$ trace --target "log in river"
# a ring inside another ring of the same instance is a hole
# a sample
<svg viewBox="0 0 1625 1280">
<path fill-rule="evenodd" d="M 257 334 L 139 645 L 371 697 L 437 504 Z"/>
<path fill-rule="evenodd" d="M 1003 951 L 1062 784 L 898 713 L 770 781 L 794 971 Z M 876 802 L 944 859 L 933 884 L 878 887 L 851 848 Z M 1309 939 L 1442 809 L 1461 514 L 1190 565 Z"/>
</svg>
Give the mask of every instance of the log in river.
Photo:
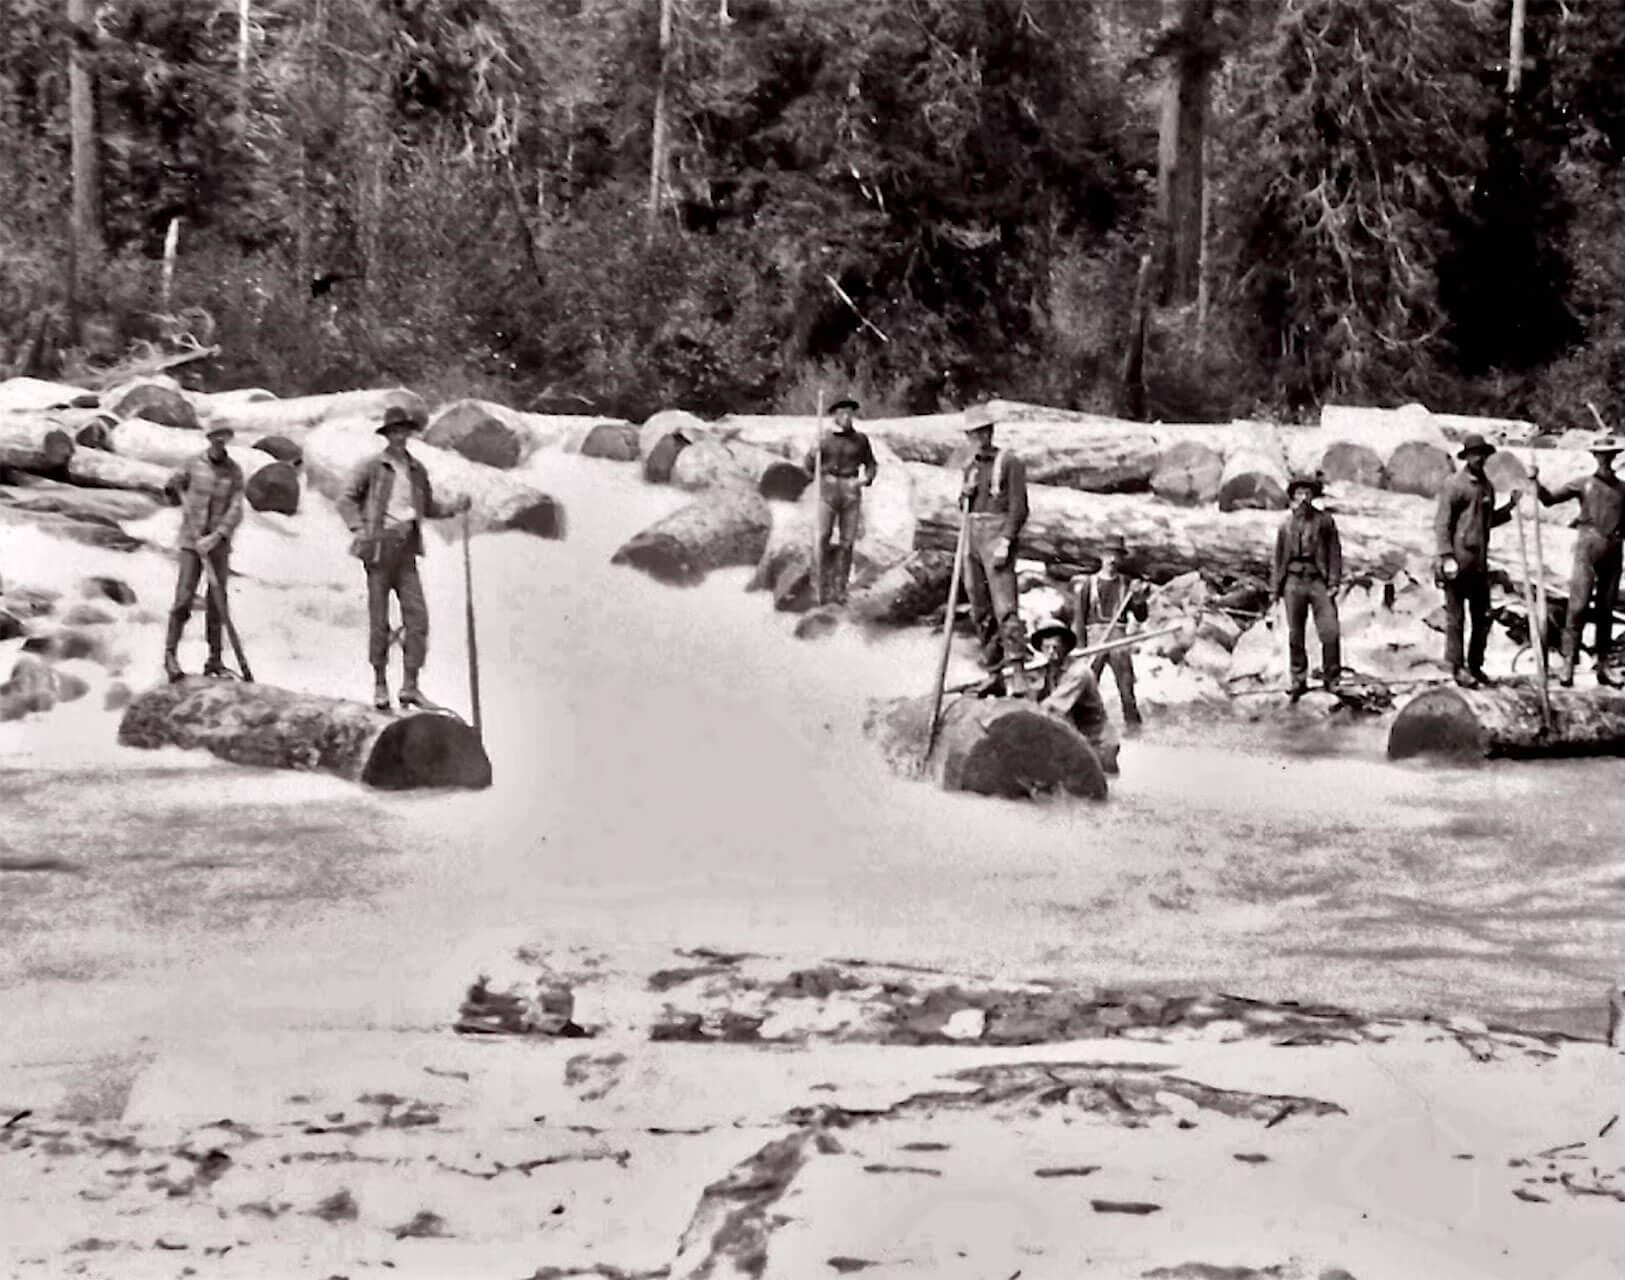
<svg viewBox="0 0 1625 1280">
<path fill-rule="evenodd" d="M 207 750 L 225 760 L 245 766 L 327 772 L 353 782 L 388 790 L 440 787 L 481 789 L 491 784 L 491 765 L 474 730 L 455 716 L 435 713 L 391 715 L 359 703 L 302 694 L 262 684 L 194 678 L 156 686 L 129 703 L 117 734 L 121 745 L 143 748 L 176 747 Z"/>
<path fill-rule="evenodd" d="M 1405 759 L 1419 756 L 1464 757 L 1526 757 L 1625 754 L 1625 690 L 1549 688 L 1553 728 L 1546 732 L 1536 684 L 1522 681 L 1480 689 L 1438 688 L 1417 695 L 1400 710 L 1390 729 L 1387 748 L 1389 759 Z"/>
</svg>

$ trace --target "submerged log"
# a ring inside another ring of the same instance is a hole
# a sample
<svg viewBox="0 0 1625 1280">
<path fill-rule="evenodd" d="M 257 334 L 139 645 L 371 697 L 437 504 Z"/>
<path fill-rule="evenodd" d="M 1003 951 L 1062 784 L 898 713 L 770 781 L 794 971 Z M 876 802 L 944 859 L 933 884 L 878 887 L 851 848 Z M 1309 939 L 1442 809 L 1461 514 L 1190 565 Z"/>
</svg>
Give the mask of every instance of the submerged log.
<svg viewBox="0 0 1625 1280">
<path fill-rule="evenodd" d="M 76 446 L 71 434 L 47 416 L 32 414 L 9 413 L 0 415 L 0 464 L 28 471 L 55 471 L 66 465 L 75 451 Z"/>
<path fill-rule="evenodd" d="M 125 460 L 135 460 L 165 470 L 165 476 L 204 453 L 208 442 L 197 432 L 165 427 L 137 417 L 119 423 L 108 433 L 114 454 Z M 260 449 L 233 445 L 226 451 L 245 473 L 245 499 L 254 510 L 292 515 L 298 511 L 300 492 L 300 468 Z M 117 474 L 116 470 L 96 462 L 109 479 Z"/>
<path fill-rule="evenodd" d="M 436 498 L 443 502 L 465 495 L 472 501 L 471 522 L 476 531 L 512 530 L 559 541 L 566 536 L 566 514 L 562 503 L 534 486 L 526 477 L 484 466 L 433 446 L 413 442 L 409 451 L 426 467 Z M 305 467 L 311 485 L 331 500 L 338 500 L 359 466 L 382 451 L 382 438 L 351 421 L 337 420 L 311 430 L 304 439 Z"/>
<path fill-rule="evenodd" d="M 634 536 L 615 552 L 610 563 L 631 565 L 659 581 L 675 585 L 693 585 L 702 580 L 707 572 L 724 567 L 757 565 L 768 545 L 773 515 L 766 501 L 753 491 L 742 486 L 722 486 L 679 509 Z"/>
<path fill-rule="evenodd" d="M 1023 699 L 959 697 L 944 704 L 936 743 L 924 771 L 945 790 L 1024 799 L 1047 792 L 1061 792 L 1096 800 L 1107 797 L 1107 779 L 1100 761 L 1086 739 L 1072 725 Z M 905 776 L 918 776 L 928 733 L 933 698 L 904 698 L 874 706 L 866 720 L 866 731 L 877 740 L 890 765 Z"/>
<path fill-rule="evenodd" d="M 147 378 L 129 382 L 102 395 L 101 407 L 120 418 L 139 418 L 177 429 L 195 430 L 200 426 L 196 410 L 174 380 L 169 378 Z"/>
<path fill-rule="evenodd" d="M 1417 695 L 1400 710 L 1390 729 L 1386 754 L 1392 759 L 1434 756 L 1457 758 L 1625 755 L 1625 689 L 1565 689 L 1554 684 L 1548 689 L 1553 725 L 1549 734 L 1542 719 L 1539 690 L 1533 680 L 1478 689 L 1438 688 Z"/>
<path fill-rule="evenodd" d="M 436 787 L 484 788 L 491 784 L 491 765 L 475 731 L 455 716 L 435 713 L 391 715 L 358 703 L 297 693 L 261 684 L 193 678 L 158 686 L 137 697 L 124 711 L 118 733 L 120 745 L 142 748 L 175 747 L 206 750 L 220 758 L 244 766 L 327 772 L 372 787 L 390 790 Z"/>
</svg>

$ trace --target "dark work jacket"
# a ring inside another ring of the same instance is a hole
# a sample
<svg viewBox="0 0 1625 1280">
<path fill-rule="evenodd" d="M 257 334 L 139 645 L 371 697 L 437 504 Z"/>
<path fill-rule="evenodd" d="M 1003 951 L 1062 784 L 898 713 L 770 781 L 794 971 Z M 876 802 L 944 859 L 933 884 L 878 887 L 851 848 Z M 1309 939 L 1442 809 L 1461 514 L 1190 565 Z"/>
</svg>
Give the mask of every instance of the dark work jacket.
<svg viewBox="0 0 1625 1280">
<path fill-rule="evenodd" d="M 1479 479 L 1464 469 L 1452 475 L 1438 494 L 1435 524 L 1436 552 L 1439 556 L 1453 555 L 1462 571 L 1485 571 L 1488 567 L 1488 552 L 1491 528 L 1507 522 L 1511 517 L 1511 504 L 1500 510 L 1495 509 L 1494 490 L 1487 478 Z"/>
<path fill-rule="evenodd" d="M 1340 540 L 1333 517 L 1317 508 L 1312 508 L 1306 517 L 1295 509 L 1280 526 L 1275 545 L 1272 569 L 1272 591 L 1278 597 L 1283 594 L 1288 577 L 1293 576 L 1295 564 L 1299 573 L 1319 577 L 1332 592 L 1337 590 L 1341 582 L 1342 560 Z"/>
<path fill-rule="evenodd" d="M 360 465 L 354 473 L 337 505 L 341 515 L 350 531 L 374 541 L 381 535 L 396 471 L 382 452 Z M 454 513 L 435 500 L 427 472 L 422 463 L 407 452 L 407 466 L 412 482 L 416 517 L 410 537 L 413 554 L 423 555 L 423 546 L 420 521 L 424 518 L 443 518 Z"/>
<path fill-rule="evenodd" d="M 1078 575 L 1069 582 L 1069 601 L 1071 608 L 1071 626 L 1081 645 L 1090 643 L 1089 627 L 1106 627 L 1115 616 L 1119 620 L 1113 629 L 1095 638 L 1101 640 L 1113 638 L 1113 633 L 1124 630 L 1127 619 L 1131 617 L 1143 622 L 1148 618 L 1148 608 L 1142 584 L 1122 575 L 1110 580 L 1094 575 Z M 1129 604 L 1118 614 L 1126 591 L 1129 595 Z"/>
<path fill-rule="evenodd" d="M 1024 465 L 1019 457 L 1006 450 L 996 448 L 992 455 L 973 454 L 965 464 L 962 476 L 962 497 L 969 496 L 968 511 L 974 514 L 996 513 L 1005 516 L 1000 532 L 1014 544 L 1028 516 L 1028 504 Z"/>
<path fill-rule="evenodd" d="M 861 469 L 867 469 L 871 475 L 878 473 L 878 464 L 867 435 L 854 429 L 850 431 L 833 431 L 823 437 L 821 446 L 807 451 L 804 460 L 804 469 L 810 474 L 815 473 L 815 462 L 821 462 L 821 474 L 825 477 L 857 477 Z M 821 460 L 816 456 L 821 452 Z"/>
<path fill-rule="evenodd" d="M 1581 502 L 1577 527 L 1588 528 L 1606 540 L 1619 541 L 1625 536 L 1625 481 L 1613 473 L 1605 477 L 1594 474 L 1570 482 L 1553 491 L 1538 486 L 1538 494 L 1543 504 L 1554 505 L 1576 498 Z"/>
</svg>

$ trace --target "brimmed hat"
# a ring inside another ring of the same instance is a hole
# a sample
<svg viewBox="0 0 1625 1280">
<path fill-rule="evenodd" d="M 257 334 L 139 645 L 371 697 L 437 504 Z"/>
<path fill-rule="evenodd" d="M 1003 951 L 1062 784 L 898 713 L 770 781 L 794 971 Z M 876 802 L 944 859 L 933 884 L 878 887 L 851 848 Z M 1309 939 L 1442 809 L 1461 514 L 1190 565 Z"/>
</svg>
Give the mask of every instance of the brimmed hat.
<svg viewBox="0 0 1625 1280">
<path fill-rule="evenodd" d="M 964 410 L 964 431 L 970 432 L 995 426 L 999 420 L 998 416 L 989 405 L 979 405 Z"/>
<path fill-rule="evenodd" d="M 410 408 L 399 405 L 390 405 L 385 408 L 379 427 L 375 430 L 377 434 L 386 434 L 392 430 L 404 427 L 408 430 L 414 432 L 421 430 L 423 424 L 419 415 Z"/>
<path fill-rule="evenodd" d="M 1056 618 L 1042 623 L 1033 630 L 1029 642 L 1035 649 L 1049 638 L 1059 638 L 1064 641 L 1065 648 L 1069 650 L 1076 647 L 1077 639 L 1075 632 L 1068 624 Z"/>
<path fill-rule="evenodd" d="M 1482 435 L 1477 433 L 1470 433 L 1464 439 L 1457 455 L 1460 458 L 1465 459 L 1476 454 L 1490 455 L 1496 453 L 1496 447 L 1488 443 Z"/>
<path fill-rule="evenodd" d="M 1128 556 L 1128 548 L 1122 533 L 1114 533 L 1107 536 L 1100 545 L 1099 550 L 1101 554 L 1110 552 L 1123 556 Z"/>
<path fill-rule="evenodd" d="M 234 437 L 234 429 L 229 425 L 222 423 L 217 423 L 207 427 L 204 434 L 208 440 L 221 436 Z"/>
<path fill-rule="evenodd" d="M 1307 489 L 1313 496 L 1318 497 L 1322 495 L 1324 487 L 1319 476 L 1300 474 L 1290 478 L 1286 491 L 1289 500 L 1295 492 L 1301 489 Z"/>
<path fill-rule="evenodd" d="M 859 402 L 855 399 L 848 395 L 834 401 L 830 406 L 830 412 L 832 413 L 844 407 L 848 407 L 855 411 L 860 408 Z"/>
<path fill-rule="evenodd" d="M 1614 454 L 1625 452 L 1625 444 L 1611 434 L 1605 434 L 1595 439 L 1589 448 L 1593 454 Z"/>
</svg>

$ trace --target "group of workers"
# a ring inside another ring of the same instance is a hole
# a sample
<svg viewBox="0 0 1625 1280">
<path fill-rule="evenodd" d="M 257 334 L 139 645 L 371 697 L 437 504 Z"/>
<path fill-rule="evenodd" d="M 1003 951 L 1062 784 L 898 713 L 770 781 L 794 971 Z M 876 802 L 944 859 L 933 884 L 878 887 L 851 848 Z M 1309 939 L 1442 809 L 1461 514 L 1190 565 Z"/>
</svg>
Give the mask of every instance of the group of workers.
<svg viewBox="0 0 1625 1280">
<path fill-rule="evenodd" d="M 426 425 L 420 411 L 392 404 L 384 410 L 376 432 L 385 438 L 384 448 L 357 467 L 337 505 L 353 537 L 350 552 L 361 560 L 366 576 L 369 616 L 368 657 L 375 674 L 374 707 L 384 712 L 392 709 L 388 669 L 393 632 L 390 623 L 390 597 L 395 596 L 400 608 L 404 674 L 398 699 L 401 709 L 436 710 L 418 687 L 427 652 L 428 614 L 416 563 L 423 552 L 421 521 L 458 515 L 470 508 L 466 494 L 446 503 L 436 498 L 426 469 L 406 448 L 407 440 Z M 177 586 L 165 638 L 164 671 L 172 682 L 184 678 L 177 651 L 201 581 L 205 586 L 205 638 L 209 654 L 201 674 L 213 678 L 230 678 L 221 649 L 231 542 L 243 514 L 245 477 L 226 449 L 235 434 L 229 426 L 215 424 L 206 430 L 207 449 L 171 475 L 166 488 L 181 508 Z"/>
<path fill-rule="evenodd" d="M 1148 617 L 1147 584 L 1127 574 L 1129 549 L 1121 535 L 1111 535 L 1097 548 L 1101 569 L 1069 580 L 1065 610 L 1029 635 L 1020 615 L 1015 563 L 1028 508 L 1025 468 L 1019 455 L 995 445 L 996 411 L 981 405 L 964 411 L 964 428 L 971 446 L 963 465 L 960 504 L 964 522 L 963 582 L 985 665 L 994 675 L 983 690 L 1030 698 L 1077 721 L 1093 718 L 1101 705 L 1097 680 L 1109 665 L 1121 703 L 1124 728 L 1132 733 L 1143 720 L 1135 697 L 1133 644 L 1094 653 L 1089 664 L 1068 661 L 1073 649 L 1122 640 Z M 1449 478 L 1436 499 L 1434 575 L 1445 597 L 1445 659 L 1457 684 L 1470 689 L 1494 683 L 1483 668 L 1490 626 L 1490 530 L 1510 519 L 1521 489 L 1499 507 L 1484 466 L 1496 449 L 1479 434 L 1469 434 L 1457 452 L 1464 466 Z M 1288 636 L 1289 694 L 1294 701 L 1309 690 L 1308 623 L 1312 616 L 1321 648 L 1320 683 L 1337 692 L 1343 672 L 1337 598 L 1342 582 L 1342 552 L 1335 519 L 1315 504 L 1325 490 L 1320 476 L 1296 475 L 1287 484 L 1289 512 L 1279 528 L 1272 555 L 1269 607 L 1284 609 Z M 1571 687 L 1588 605 L 1595 618 L 1598 683 L 1615 683 L 1606 664 L 1625 542 L 1625 485 L 1613 470 L 1614 460 L 1625 447 L 1610 434 L 1592 442 L 1596 473 L 1550 490 L 1534 478 L 1538 501 L 1548 506 L 1578 499 L 1580 507 L 1568 606 L 1561 638 L 1560 684 Z M 853 425 L 857 402 L 845 397 L 834 406 L 835 427 L 808 456 L 808 469 L 822 471 L 820 545 L 827 574 L 822 599 L 845 601 L 864 487 L 873 483 L 879 468 L 869 439 Z M 1030 663 L 1033 648 L 1042 654 L 1042 665 Z"/>
</svg>

